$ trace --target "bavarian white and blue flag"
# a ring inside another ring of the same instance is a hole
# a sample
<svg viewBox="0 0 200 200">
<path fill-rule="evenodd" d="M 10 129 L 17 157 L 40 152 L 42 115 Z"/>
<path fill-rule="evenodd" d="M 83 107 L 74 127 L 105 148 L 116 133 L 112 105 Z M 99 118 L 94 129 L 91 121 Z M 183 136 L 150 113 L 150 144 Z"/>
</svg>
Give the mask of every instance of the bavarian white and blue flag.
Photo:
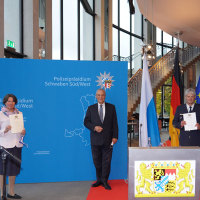
<svg viewBox="0 0 200 200">
<path fill-rule="evenodd" d="M 155 107 L 154 99 L 151 84 L 149 72 L 147 62 L 146 56 L 144 53 L 143 68 L 142 80 L 141 95 L 140 107 L 139 122 L 140 133 L 139 142 L 139 146 L 142 147 L 147 147 L 148 145 L 148 138 L 151 138 L 151 145 L 154 146 L 159 146 L 161 141 L 160 136 L 158 125 L 157 115 Z"/>
</svg>

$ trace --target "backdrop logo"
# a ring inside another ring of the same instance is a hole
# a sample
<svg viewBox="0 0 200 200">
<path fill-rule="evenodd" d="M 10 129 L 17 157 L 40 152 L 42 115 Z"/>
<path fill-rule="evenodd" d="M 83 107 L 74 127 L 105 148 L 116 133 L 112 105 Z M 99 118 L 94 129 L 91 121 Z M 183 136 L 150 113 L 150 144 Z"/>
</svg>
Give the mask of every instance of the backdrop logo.
<svg viewBox="0 0 200 200">
<path fill-rule="evenodd" d="M 98 80 L 96 82 L 99 84 L 96 86 L 101 86 L 99 87 L 106 89 L 110 89 L 113 85 L 114 87 L 113 83 L 115 81 L 111 79 L 115 76 L 110 76 L 110 73 L 106 74 L 106 72 L 103 73 L 105 74 L 100 73 L 100 76 L 97 76 Z"/>
</svg>

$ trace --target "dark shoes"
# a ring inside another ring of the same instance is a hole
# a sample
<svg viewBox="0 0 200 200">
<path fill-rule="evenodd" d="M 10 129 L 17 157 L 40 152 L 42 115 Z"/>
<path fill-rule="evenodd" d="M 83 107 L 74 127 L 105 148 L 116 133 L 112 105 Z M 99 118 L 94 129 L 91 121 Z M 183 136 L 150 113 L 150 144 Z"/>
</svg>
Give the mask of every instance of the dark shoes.
<svg viewBox="0 0 200 200">
<path fill-rule="evenodd" d="M 16 194 L 12 196 L 13 195 L 7 194 L 7 197 L 11 199 L 22 199 L 22 197 L 21 196 Z"/>
<path fill-rule="evenodd" d="M 111 187 L 107 182 L 103 182 L 102 185 L 106 190 L 111 190 Z"/>
<path fill-rule="evenodd" d="M 97 187 L 101 185 L 102 185 L 101 181 L 97 181 L 90 186 L 92 187 Z"/>
<path fill-rule="evenodd" d="M 111 186 L 105 181 L 101 182 L 102 181 L 97 181 L 90 186 L 92 187 L 97 187 L 101 185 L 107 190 L 111 190 Z"/>
</svg>

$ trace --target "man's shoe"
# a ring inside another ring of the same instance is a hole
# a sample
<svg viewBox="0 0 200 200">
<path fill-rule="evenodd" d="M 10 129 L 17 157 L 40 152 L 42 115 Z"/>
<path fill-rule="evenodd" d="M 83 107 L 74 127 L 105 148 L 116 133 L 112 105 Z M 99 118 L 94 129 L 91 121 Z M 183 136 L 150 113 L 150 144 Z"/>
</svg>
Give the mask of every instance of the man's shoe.
<svg viewBox="0 0 200 200">
<path fill-rule="evenodd" d="M 20 195 L 16 194 L 13 195 L 13 196 L 9 194 L 7 194 L 7 197 L 13 199 L 22 199 L 22 197 Z"/>
<path fill-rule="evenodd" d="M 103 182 L 102 184 L 105 189 L 107 190 L 111 190 L 111 186 L 106 182 Z"/>
<path fill-rule="evenodd" d="M 97 187 L 101 185 L 102 184 L 101 181 L 97 181 L 90 186 L 92 187 Z"/>
</svg>

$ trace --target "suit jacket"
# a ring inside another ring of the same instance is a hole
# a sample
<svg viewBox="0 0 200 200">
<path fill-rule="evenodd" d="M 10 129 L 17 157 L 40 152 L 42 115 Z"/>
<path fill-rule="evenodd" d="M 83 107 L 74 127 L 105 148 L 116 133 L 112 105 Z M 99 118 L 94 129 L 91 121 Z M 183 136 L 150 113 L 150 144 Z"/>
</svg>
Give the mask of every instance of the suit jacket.
<svg viewBox="0 0 200 200">
<path fill-rule="evenodd" d="M 112 138 L 117 138 L 118 140 L 118 125 L 116 112 L 115 107 L 114 105 L 107 103 L 105 103 L 105 115 L 103 123 L 101 122 L 98 111 L 98 103 L 88 107 L 86 115 L 84 120 L 84 124 L 90 131 L 90 135 L 91 145 L 110 145 L 112 141 Z M 100 133 L 94 131 L 95 126 L 101 126 L 103 129 L 104 130 Z"/>
<path fill-rule="evenodd" d="M 180 129 L 180 136 L 179 141 L 181 146 L 200 146 L 200 130 L 197 130 L 185 131 L 183 126 L 181 129 L 181 122 L 183 119 L 183 115 L 181 114 L 188 113 L 188 111 L 186 105 L 187 104 L 184 104 L 177 107 L 175 115 L 173 121 L 173 126 L 176 128 Z M 196 117 L 197 123 L 200 123 L 200 106 L 199 104 L 195 104 L 193 109 L 192 112 L 196 112 Z"/>
</svg>

